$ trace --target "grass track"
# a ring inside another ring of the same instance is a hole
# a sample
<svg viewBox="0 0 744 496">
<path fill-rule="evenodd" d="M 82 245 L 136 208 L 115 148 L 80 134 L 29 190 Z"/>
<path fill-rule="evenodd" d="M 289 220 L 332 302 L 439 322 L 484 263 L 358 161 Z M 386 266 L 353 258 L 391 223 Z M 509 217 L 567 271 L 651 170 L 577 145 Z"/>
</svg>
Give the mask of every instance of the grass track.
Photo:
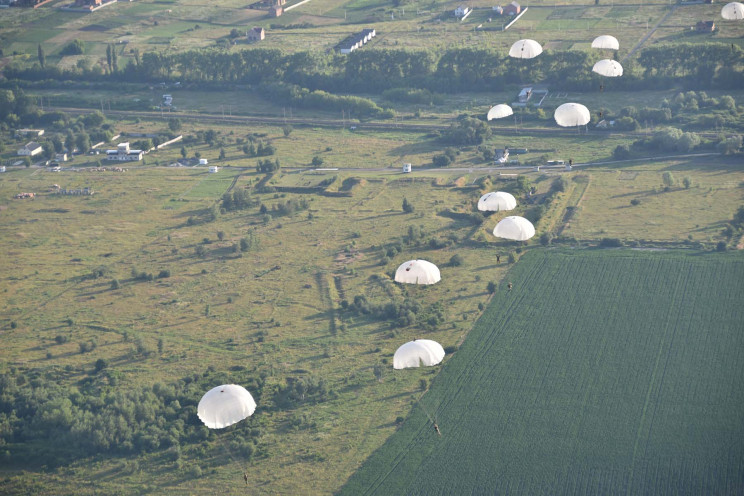
<svg viewBox="0 0 744 496">
<path fill-rule="evenodd" d="M 744 261 L 739 255 L 702 255 L 625 251 L 542 251 L 529 253 L 509 274 L 514 291 L 499 291 L 458 352 L 447 363 L 422 400 L 425 409 L 417 407 L 401 429 L 352 476 L 340 494 L 740 494 L 744 489 L 740 475 L 744 467 L 744 430 L 738 413 L 744 404 L 744 367 L 741 304 Z M 436 436 L 426 415 L 432 411 L 444 435 Z"/>
</svg>

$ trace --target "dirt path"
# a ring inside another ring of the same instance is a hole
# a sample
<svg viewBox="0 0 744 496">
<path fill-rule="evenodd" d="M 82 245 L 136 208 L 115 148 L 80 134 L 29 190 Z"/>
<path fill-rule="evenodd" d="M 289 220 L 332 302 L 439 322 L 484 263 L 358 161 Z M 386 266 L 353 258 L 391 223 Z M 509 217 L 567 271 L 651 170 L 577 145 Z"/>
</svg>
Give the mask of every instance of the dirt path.
<svg viewBox="0 0 744 496">
<path fill-rule="evenodd" d="M 643 36 L 639 42 L 621 59 L 621 63 L 633 55 L 636 51 L 640 49 L 648 39 L 652 36 L 662 23 L 666 21 L 669 16 L 676 11 L 678 5 L 674 4 L 670 9 L 653 27 L 645 36 Z"/>
</svg>

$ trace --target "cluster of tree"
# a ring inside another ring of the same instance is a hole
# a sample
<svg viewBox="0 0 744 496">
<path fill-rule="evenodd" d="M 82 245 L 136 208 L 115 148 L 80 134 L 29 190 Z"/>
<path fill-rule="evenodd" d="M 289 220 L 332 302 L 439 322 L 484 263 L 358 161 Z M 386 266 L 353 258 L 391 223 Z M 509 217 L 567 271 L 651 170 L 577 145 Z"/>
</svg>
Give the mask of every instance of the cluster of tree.
<svg viewBox="0 0 744 496">
<path fill-rule="evenodd" d="M 432 157 L 432 164 L 436 167 L 445 167 L 451 163 L 454 162 L 458 153 L 454 148 L 449 147 L 444 150 L 443 154 L 437 154 Z"/>
<path fill-rule="evenodd" d="M 451 125 L 448 129 L 442 132 L 439 139 L 443 142 L 454 145 L 478 145 L 482 143 L 491 136 L 492 132 L 487 123 L 481 120 L 469 117 L 464 117 L 456 124 Z"/>
<path fill-rule="evenodd" d="M 338 395 L 333 389 L 329 388 L 324 379 L 313 376 L 305 377 L 288 377 L 283 385 L 279 387 L 274 396 L 274 402 L 278 407 L 288 409 L 295 408 L 302 405 L 310 405 L 323 402 L 331 399 L 335 399 Z"/>
<path fill-rule="evenodd" d="M 381 304 L 370 303 L 364 295 L 357 295 L 350 304 L 346 299 L 341 302 L 342 308 L 358 315 L 364 315 L 375 320 L 392 321 L 399 327 L 410 326 L 418 323 L 427 327 L 434 328 L 444 322 L 446 316 L 443 304 L 439 302 L 426 306 L 415 300 L 406 297 L 403 301 L 393 301 Z"/>
<path fill-rule="evenodd" d="M 241 210 L 249 208 L 255 205 L 255 202 L 251 199 L 249 191 L 244 188 L 232 190 L 232 193 L 228 192 L 222 196 L 222 209 L 229 211 Z"/>
<path fill-rule="evenodd" d="M 259 91 L 275 100 L 285 101 L 291 105 L 304 108 L 340 111 L 347 112 L 349 117 L 366 118 L 376 117 L 381 118 L 391 118 L 394 114 L 392 110 L 381 108 L 371 100 L 355 96 L 340 96 L 321 90 L 310 90 L 294 84 L 276 82 L 259 86 Z"/>
<path fill-rule="evenodd" d="M 275 154 L 276 148 L 270 143 L 264 144 L 263 140 L 256 140 L 255 142 L 251 141 L 250 143 L 244 145 L 242 148 L 243 153 L 250 157 L 254 157 L 269 156 Z"/>
<path fill-rule="evenodd" d="M 273 161 L 269 159 L 259 160 L 257 163 L 256 171 L 262 173 L 272 173 L 280 169 L 280 163 L 278 159 L 276 159 Z"/>
<path fill-rule="evenodd" d="M 0 439 L 15 463 L 46 465 L 50 467 L 62 465 L 101 453 L 123 454 L 151 452 L 185 444 L 199 443 L 208 438 L 209 432 L 196 415 L 196 407 L 202 395 L 216 383 L 238 381 L 250 390 L 258 402 L 261 396 L 264 382 L 262 377 L 242 371 L 237 373 L 230 379 L 211 370 L 185 378 L 172 384 L 157 383 L 152 386 L 130 391 L 118 390 L 115 386 L 117 374 L 111 370 L 107 361 L 99 358 L 89 376 L 81 381 L 76 387 L 61 387 L 54 371 L 43 373 L 12 368 L 0 377 Z M 237 434 L 257 444 L 260 433 L 251 419 L 236 426 Z M 44 450 L 34 448 L 43 444 Z"/>
<path fill-rule="evenodd" d="M 685 132 L 677 128 L 671 127 L 667 127 L 655 132 L 651 138 L 637 140 L 631 144 L 623 144 L 616 147 L 613 152 L 613 157 L 619 160 L 631 158 L 644 151 L 650 150 L 674 153 L 687 153 L 692 151 L 701 145 L 702 141 L 699 135 L 693 132 Z"/>
</svg>

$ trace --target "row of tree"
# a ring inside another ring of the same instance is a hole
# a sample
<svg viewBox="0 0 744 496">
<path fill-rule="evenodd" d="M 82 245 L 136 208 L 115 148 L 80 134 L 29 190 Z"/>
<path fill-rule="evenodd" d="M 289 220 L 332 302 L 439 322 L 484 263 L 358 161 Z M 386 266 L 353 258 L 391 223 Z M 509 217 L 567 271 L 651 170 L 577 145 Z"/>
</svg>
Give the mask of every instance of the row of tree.
<svg viewBox="0 0 744 496">
<path fill-rule="evenodd" d="M 194 82 L 254 84 L 284 82 L 313 90 L 380 93 L 393 88 L 417 88 L 446 93 L 477 88 L 492 90 L 507 84 L 518 84 L 526 82 L 549 82 L 554 89 L 580 91 L 599 90 L 601 80 L 606 89 L 668 88 L 680 85 L 698 89 L 717 88 L 739 88 L 744 86 L 744 50 L 734 45 L 719 43 L 653 45 L 643 49 L 637 58 L 624 62 L 624 76 L 609 81 L 591 72 L 592 65 L 602 56 L 599 52 L 578 50 L 558 51 L 547 50 L 537 58 L 528 60 L 515 59 L 493 49 L 451 48 L 441 51 L 396 49 L 362 50 L 346 55 L 331 53 L 299 52 L 288 54 L 276 49 L 261 48 L 237 51 L 210 49 L 177 53 L 147 52 L 130 60 L 126 68 L 120 72 L 112 51 L 107 57 L 108 74 L 99 74 L 38 63 L 32 68 L 13 64 L 4 69 L 6 78 L 31 80 L 52 79 L 60 80 L 71 79 L 106 80 L 115 75 L 116 80 L 157 81 L 176 78 L 182 81 Z"/>
</svg>

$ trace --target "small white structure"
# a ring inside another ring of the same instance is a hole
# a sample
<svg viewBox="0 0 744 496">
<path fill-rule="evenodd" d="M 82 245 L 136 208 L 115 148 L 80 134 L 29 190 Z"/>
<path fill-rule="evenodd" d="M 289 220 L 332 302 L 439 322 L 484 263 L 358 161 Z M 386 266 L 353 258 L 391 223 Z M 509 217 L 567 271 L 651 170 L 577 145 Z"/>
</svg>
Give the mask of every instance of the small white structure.
<svg viewBox="0 0 744 496">
<path fill-rule="evenodd" d="M 65 153 L 56 153 L 55 156 L 54 160 L 58 162 L 67 162 L 68 158 L 67 154 Z"/>
<path fill-rule="evenodd" d="M 410 260 L 400 265 L 396 271 L 395 277 L 395 281 L 401 283 L 431 285 L 441 281 L 440 271 L 436 265 L 430 262 L 423 260 Z"/>
<path fill-rule="evenodd" d="M 199 418 L 208 428 L 215 429 L 224 428 L 241 421 L 253 414 L 256 408 L 256 404 L 250 393 L 242 386 L 231 384 L 216 387 L 207 392 L 201 399 L 198 405 L 197 413 Z"/>
<path fill-rule="evenodd" d="M 412 164 L 410 163 L 404 163 L 403 166 L 403 173 L 410 173 L 412 170 Z"/>
<path fill-rule="evenodd" d="M 493 232 L 494 236 L 507 239 L 521 241 L 527 240 L 531 238 L 535 235 L 535 229 L 532 223 L 523 217 L 515 216 L 510 216 L 501 220 L 495 227 Z"/>
<path fill-rule="evenodd" d="M 584 105 L 576 103 L 566 103 L 559 106 L 554 113 L 554 119 L 559 126 L 565 127 L 569 127 L 585 125 L 591 120 L 590 112 Z"/>
<path fill-rule="evenodd" d="M 509 105 L 503 104 L 499 104 L 494 106 L 488 111 L 487 116 L 488 121 L 495 119 L 499 119 L 513 115 L 513 110 Z"/>
<path fill-rule="evenodd" d="M 603 59 L 594 64 L 592 71 L 603 76 L 610 77 L 617 77 L 622 76 L 623 72 L 623 68 L 620 63 L 614 60 L 610 59 Z"/>
<path fill-rule="evenodd" d="M 107 160 L 122 161 L 137 161 L 142 160 L 144 154 L 144 150 L 138 150 L 130 149 L 129 142 L 124 142 L 117 145 L 117 150 L 106 150 Z"/>
<path fill-rule="evenodd" d="M 454 12 L 454 15 L 459 18 L 462 18 L 466 16 L 471 13 L 472 9 L 471 7 L 461 5 L 456 8 Z"/>
<path fill-rule="evenodd" d="M 415 339 L 404 344 L 397 349 L 394 355 L 394 369 L 398 369 L 411 368 L 423 366 L 432 366 L 441 363 L 445 355 L 445 351 L 441 345 L 435 341 L 424 339 Z"/>
<path fill-rule="evenodd" d="M 43 152 L 43 148 L 39 143 L 33 142 L 29 142 L 22 148 L 18 149 L 17 155 L 24 156 L 34 156 L 39 154 Z"/>
<path fill-rule="evenodd" d="M 500 191 L 495 192 L 489 192 L 481 197 L 478 202 L 478 211 L 500 211 L 513 210 L 517 204 L 515 197 L 509 193 Z"/>
<path fill-rule="evenodd" d="M 200 158 L 199 161 L 199 165 L 208 165 L 208 161 L 209 160 Z"/>
<path fill-rule="evenodd" d="M 219 172 L 220 168 L 216 166 L 210 166 L 209 169 L 209 173 L 215 173 Z"/>
<path fill-rule="evenodd" d="M 729 20 L 740 20 L 744 19 L 744 4 L 739 2 L 732 2 L 727 4 L 722 8 L 721 13 L 722 18 Z"/>
<path fill-rule="evenodd" d="M 6 172 L 6 166 L 0 166 L 0 173 L 2 173 Z"/>
<path fill-rule="evenodd" d="M 609 35 L 601 35 L 593 40 L 591 47 L 594 48 L 604 49 L 619 50 L 619 43 L 617 39 L 613 36 Z"/>
<path fill-rule="evenodd" d="M 172 95 L 168 94 L 164 94 L 163 96 L 162 94 L 162 105 L 165 106 L 172 106 L 173 99 Z"/>
<path fill-rule="evenodd" d="M 509 51 L 509 56 L 516 58 L 529 59 L 536 57 L 543 52 L 542 46 L 537 41 L 529 39 L 524 39 L 518 41 L 513 44 Z"/>
</svg>

